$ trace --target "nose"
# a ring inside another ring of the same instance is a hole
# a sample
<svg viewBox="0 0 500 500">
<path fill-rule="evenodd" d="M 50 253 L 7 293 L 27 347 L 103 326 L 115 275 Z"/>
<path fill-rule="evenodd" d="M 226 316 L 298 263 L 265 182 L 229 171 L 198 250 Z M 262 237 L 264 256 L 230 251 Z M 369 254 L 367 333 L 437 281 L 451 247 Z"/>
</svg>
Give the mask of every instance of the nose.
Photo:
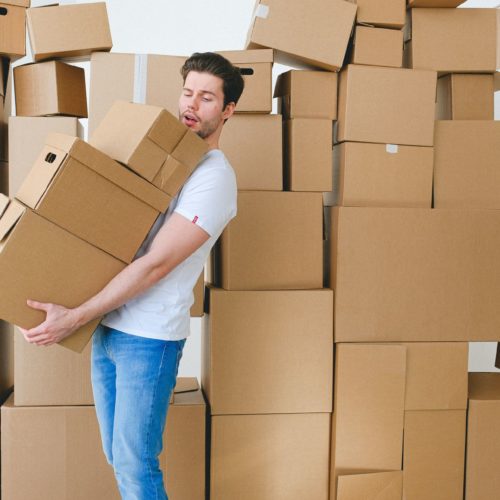
<svg viewBox="0 0 500 500">
<path fill-rule="evenodd" d="M 192 96 L 190 96 L 187 101 L 187 105 L 188 109 L 193 110 L 199 109 L 198 108 L 198 100 L 196 96 L 194 95 Z"/>
</svg>

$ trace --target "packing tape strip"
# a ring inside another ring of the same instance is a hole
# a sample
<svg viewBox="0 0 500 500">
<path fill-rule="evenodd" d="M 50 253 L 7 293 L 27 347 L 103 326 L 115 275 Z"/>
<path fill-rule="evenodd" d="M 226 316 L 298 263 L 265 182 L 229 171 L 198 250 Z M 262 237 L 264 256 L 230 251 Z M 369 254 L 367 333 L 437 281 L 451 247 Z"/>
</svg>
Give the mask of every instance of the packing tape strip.
<svg viewBox="0 0 500 500">
<path fill-rule="evenodd" d="M 133 102 L 139 104 L 146 104 L 147 73 L 148 67 L 148 54 L 136 54 L 135 57 L 133 98 Z"/>
<path fill-rule="evenodd" d="M 255 17 L 257 17 L 265 19 L 268 17 L 269 13 L 269 6 L 263 4 L 259 4 L 256 8 L 255 13 Z"/>
<path fill-rule="evenodd" d="M 394 144 L 386 144 L 386 152 L 394 154 L 394 153 L 398 153 L 398 145 Z"/>
</svg>

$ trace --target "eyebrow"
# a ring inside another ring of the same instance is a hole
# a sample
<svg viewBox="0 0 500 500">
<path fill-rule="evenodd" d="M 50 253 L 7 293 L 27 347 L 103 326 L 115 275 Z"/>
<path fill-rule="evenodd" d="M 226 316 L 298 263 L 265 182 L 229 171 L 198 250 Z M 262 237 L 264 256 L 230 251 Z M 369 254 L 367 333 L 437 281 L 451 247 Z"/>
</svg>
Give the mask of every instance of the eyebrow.
<svg viewBox="0 0 500 500">
<path fill-rule="evenodd" d="M 209 94 L 215 96 L 217 95 L 213 92 L 208 90 L 202 90 L 198 93 L 205 94 Z M 183 90 L 191 92 L 193 92 L 193 90 L 189 88 L 185 87 L 184 86 Z"/>
</svg>

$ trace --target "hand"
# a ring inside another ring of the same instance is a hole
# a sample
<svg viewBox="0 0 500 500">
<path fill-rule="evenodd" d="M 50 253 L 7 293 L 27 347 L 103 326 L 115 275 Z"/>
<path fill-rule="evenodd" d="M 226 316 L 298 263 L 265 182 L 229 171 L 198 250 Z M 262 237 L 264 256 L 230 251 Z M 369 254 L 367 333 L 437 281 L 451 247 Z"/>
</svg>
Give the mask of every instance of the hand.
<svg viewBox="0 0 500 500">
<path fill-rule="evenodd" d="M 23 334 L 27 342 L 35 344 L 39 346 L 48 346 L 58 342 L 72 333 L 80 326 L 74 309 L 70 309 L 56 304 L 44 303 L 28 300 L 27 305 L 32 308 L 46 312 L 46 320 L 34 328 L 28 329 L 19 328 Z"/>
</svg>

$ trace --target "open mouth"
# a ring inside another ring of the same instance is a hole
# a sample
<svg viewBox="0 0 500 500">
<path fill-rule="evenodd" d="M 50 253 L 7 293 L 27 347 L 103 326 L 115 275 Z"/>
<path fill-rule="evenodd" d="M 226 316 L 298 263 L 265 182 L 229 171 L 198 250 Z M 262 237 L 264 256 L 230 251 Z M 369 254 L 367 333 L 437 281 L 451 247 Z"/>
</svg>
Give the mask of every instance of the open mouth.
<svg viewBox="0 0 500 500">
<path fill-rule="evenodd" d="M 190 127 L 194 126 L 199 121 L 194 115 L 188 114 L 184 114 L 183 116 L 183 120 L 184 124 Z"/>
</svg>

